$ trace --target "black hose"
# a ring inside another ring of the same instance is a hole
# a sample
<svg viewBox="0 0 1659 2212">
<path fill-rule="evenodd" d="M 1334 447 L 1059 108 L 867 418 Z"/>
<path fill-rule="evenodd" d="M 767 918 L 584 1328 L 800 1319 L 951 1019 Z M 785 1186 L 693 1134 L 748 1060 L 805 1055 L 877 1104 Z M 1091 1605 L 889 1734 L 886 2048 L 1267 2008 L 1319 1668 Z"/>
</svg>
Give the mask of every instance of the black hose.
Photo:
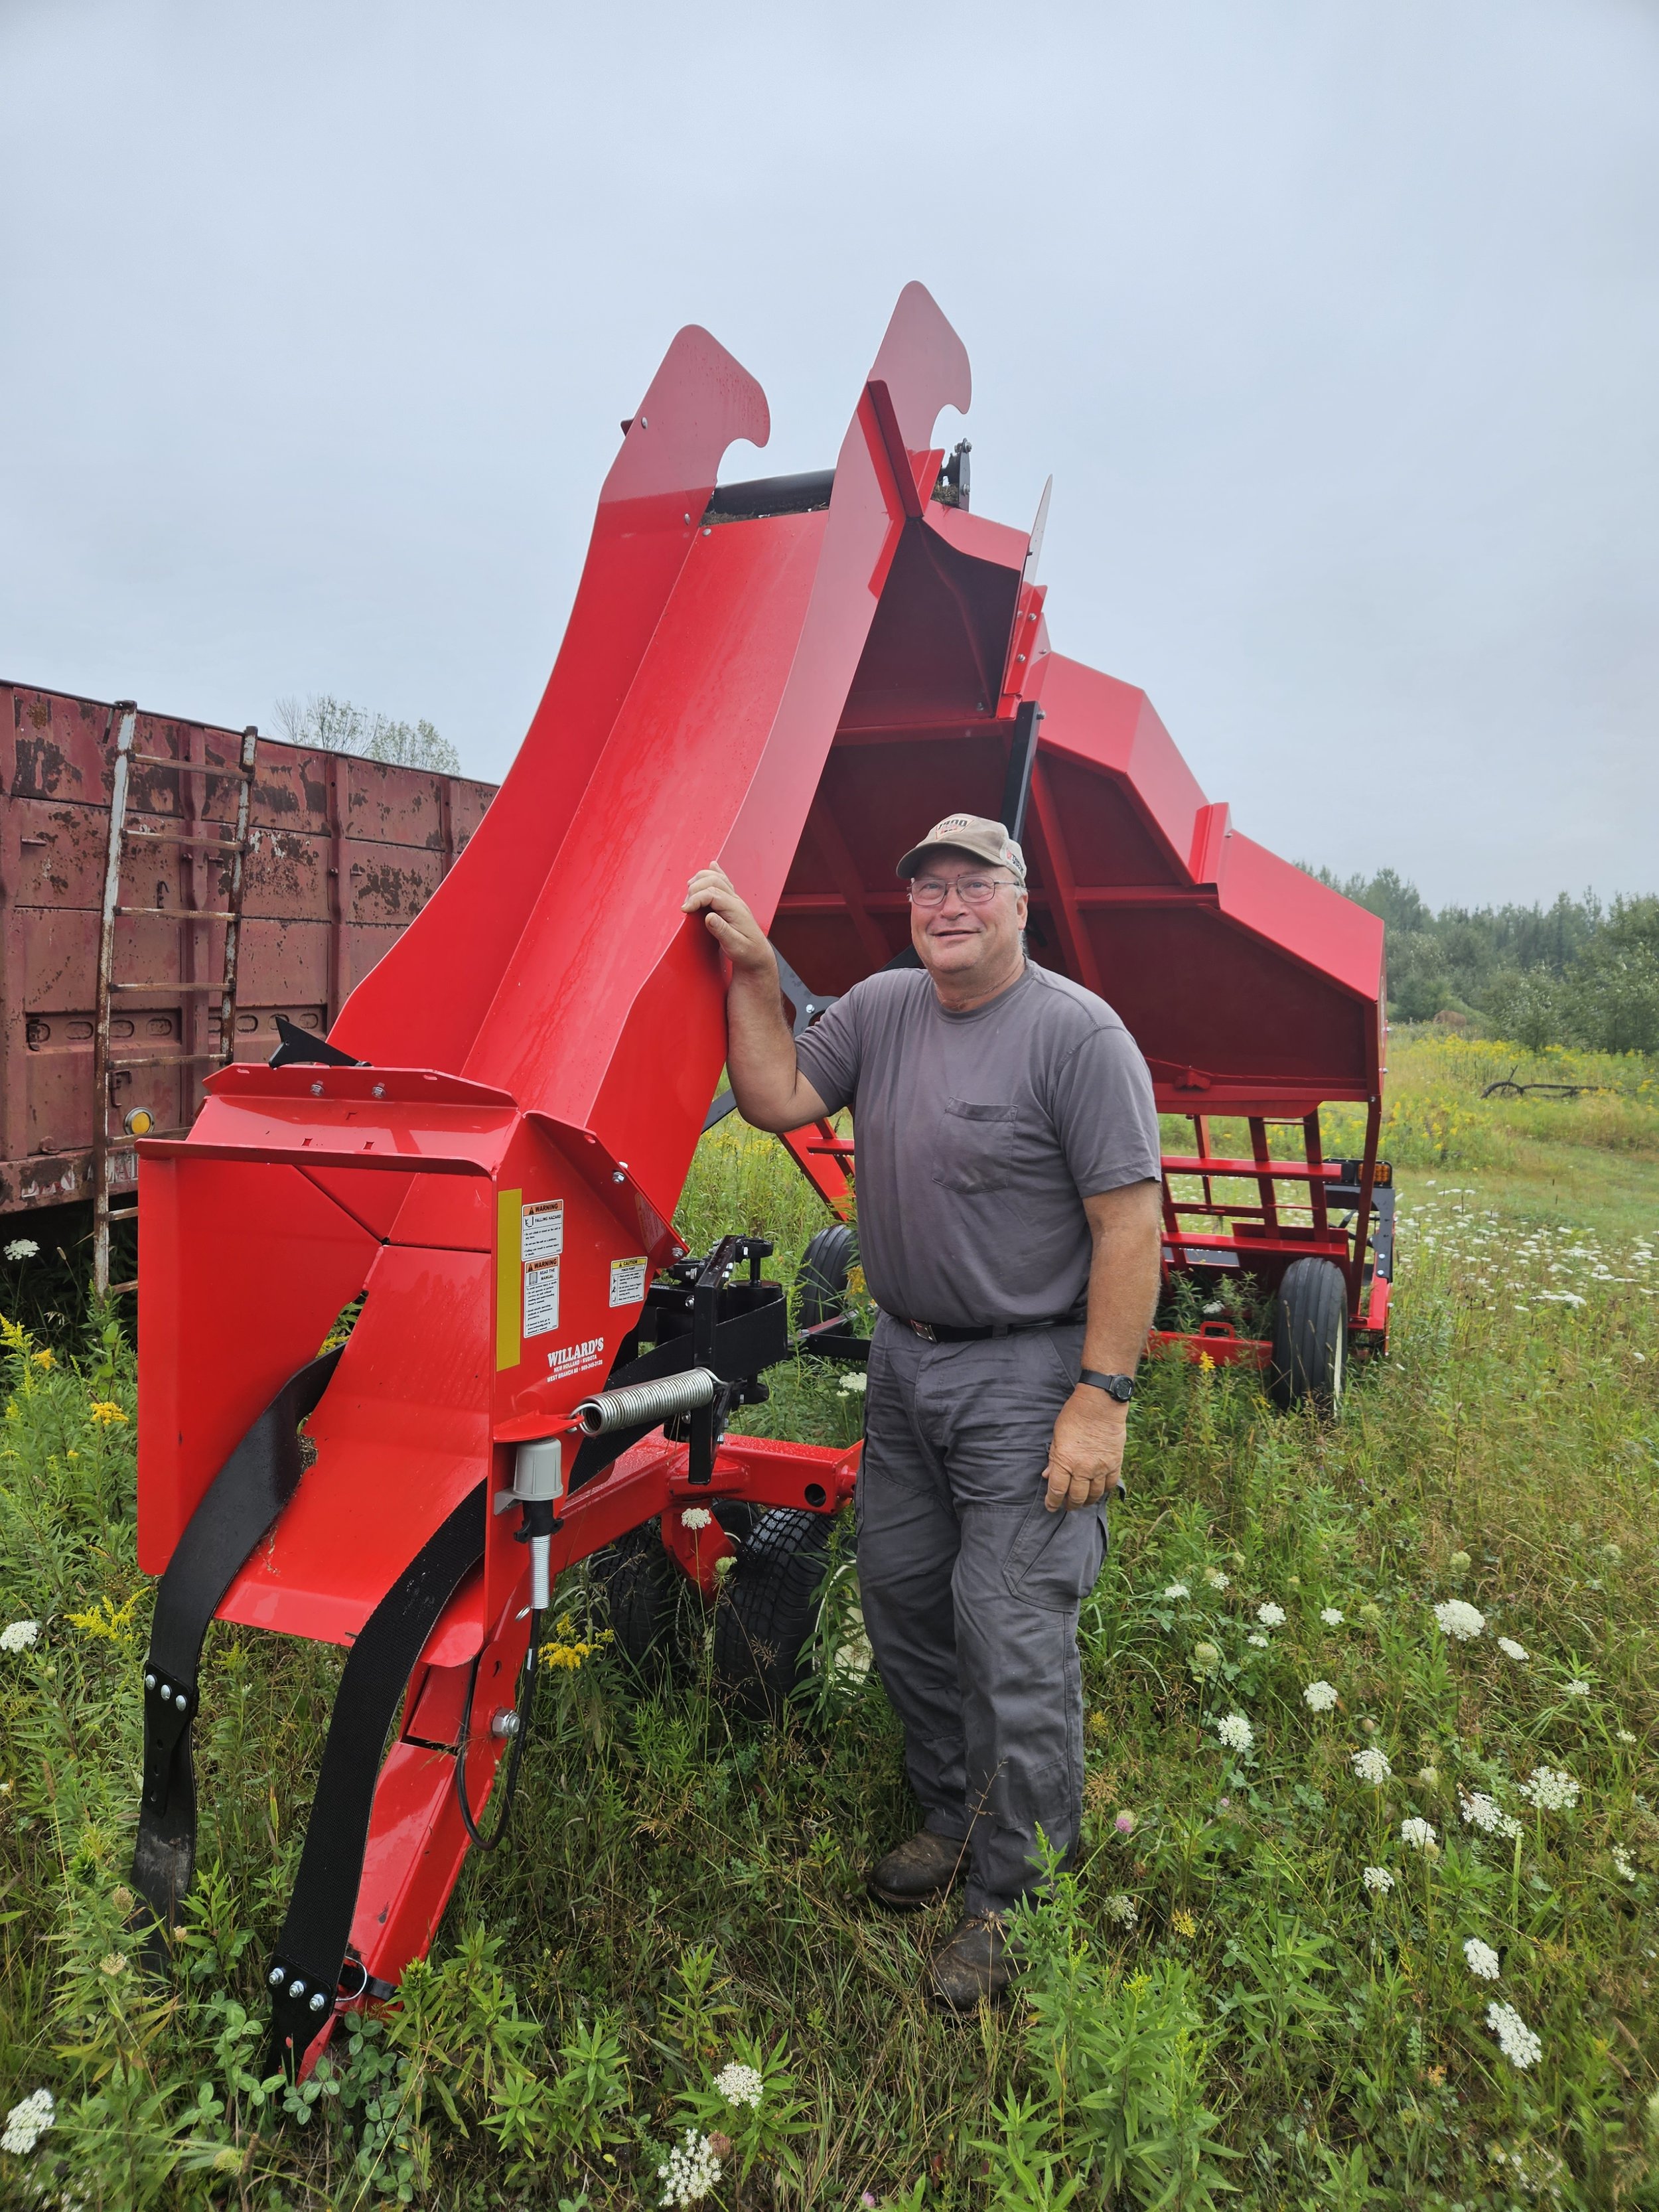
<svg viewBox="0 0 1659 2212">
<path fill-rule="evenodd" d="M 529 1641 L 515 1708 L 518 1723 L 508 1754 L 501 1814 L 493 1834 L 487 1838 L 477 1826 L 470 1806 L 466 1781 L 466 1756 L 471 1739 L 471 1724 L 474 1696 L 483 1649 L 475 1657 L 468 1680 L 459 1730 L 454 1771 L 456 1791 L 463 1822 L 473 1846 L 486 1852 L 495 1850 L 505 1838 L 511 1820 L 523 1751 L 529 1732 L 542 1614 L 532 1611 Z"/>
</svg>

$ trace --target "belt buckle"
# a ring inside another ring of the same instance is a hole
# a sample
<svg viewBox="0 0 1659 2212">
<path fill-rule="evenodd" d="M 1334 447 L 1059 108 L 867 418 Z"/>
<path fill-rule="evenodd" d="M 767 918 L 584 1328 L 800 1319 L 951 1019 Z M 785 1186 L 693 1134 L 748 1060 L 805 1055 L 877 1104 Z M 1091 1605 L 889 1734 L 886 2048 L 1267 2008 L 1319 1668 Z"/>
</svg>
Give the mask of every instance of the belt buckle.
<svg viewBox="0 0 1659 2212">
<path fill-rule="evenodd" d="M 908 1325 L 918 1338 L 930 1344 L 937 1343 L 938 1340 L 932 1325 L 910 1318 Z"/>
</svg>

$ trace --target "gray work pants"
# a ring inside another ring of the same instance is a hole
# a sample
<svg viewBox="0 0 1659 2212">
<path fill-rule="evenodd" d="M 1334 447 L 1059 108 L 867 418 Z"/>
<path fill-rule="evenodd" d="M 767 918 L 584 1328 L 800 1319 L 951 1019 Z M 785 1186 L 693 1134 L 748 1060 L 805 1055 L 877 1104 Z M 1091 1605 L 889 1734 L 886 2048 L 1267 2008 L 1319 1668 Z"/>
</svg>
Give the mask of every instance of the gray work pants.
<svg viewBox="0 0 1659 2212">
<path fill-rule="evenodd" d="M 931 1345 L 884 1315 L 878 1323 L 868 1364 L 866 1443 L 858 1489 L 858 1565 L 864 1616 L 881 1680 L 903 1724 L 907 1771 L 932 1832 L 970 1838 L 967 1911 L 1000 1911 L 1034 1884 L 1036 1826 L 1057 1850 L 1069 1851 L 1079 1838 L 1083 1771 L 1082 1697 L 1076 1634 L 1079 1604 L 1098 1576 L 1107 1539 L 1104 1506 L 1049 1514 L 1042 1479 L 1055 1417 L 1077 1382 L 1084 1334 L 1081 1324 L 955 1345 Z"/>
</svg>

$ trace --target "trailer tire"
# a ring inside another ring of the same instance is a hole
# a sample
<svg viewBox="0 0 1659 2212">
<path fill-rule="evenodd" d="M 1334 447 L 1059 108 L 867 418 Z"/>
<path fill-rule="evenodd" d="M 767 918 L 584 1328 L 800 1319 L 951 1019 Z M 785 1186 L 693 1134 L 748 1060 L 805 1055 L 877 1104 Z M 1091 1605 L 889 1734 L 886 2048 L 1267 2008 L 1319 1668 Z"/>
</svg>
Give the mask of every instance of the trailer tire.
<svg viewBox="0 0 1659 2212">
<path fill-rule="evenodd" d="M 813 1327 L 840 1316 L 846 1300 L 850 1268 L 858 1262 L 859 1250 L 856 1228 L 850 1224 L 835 1223 L 816 1232 L 805 1249 L 796 1276 L 797 1327 L 803 1328 Z"/>
<path fill-rule="evenodd" d="M 1286 1270 L 1273 1304 L 1273 1360 L 1268 1388 L 1273 1402 L 1284 1411 L 1310 1402 L 1322 1413 L 1333 1413 L 1339 1404 L 1346 1382 L 1348 1344 L 1347 1289 L 1343 1272 L 1332 1261 L 1310 1257 L 1297 1261 Z"/>
<path fill-rule="evenodd" d="M 662 1543 L 656 1520 L 624 1533 L 616 1542 L 592 1555 L 590 1570 L 605 1592 L 614 1648 L 642 1674 L 660 1672 L 675 1656 L 679 1571 Z"/>
<path fill-rule="evenodd" d="M 792 1694 L 808 1674 L 833 1526 L 831 1515 L 787 1507 L 767 1513 L 738 1551 L 736 1565 L 725 1581 L 714 1625 L 714 1675 L 737 1711 L 751 1720 L 781 1719 Z"/>
</svg>

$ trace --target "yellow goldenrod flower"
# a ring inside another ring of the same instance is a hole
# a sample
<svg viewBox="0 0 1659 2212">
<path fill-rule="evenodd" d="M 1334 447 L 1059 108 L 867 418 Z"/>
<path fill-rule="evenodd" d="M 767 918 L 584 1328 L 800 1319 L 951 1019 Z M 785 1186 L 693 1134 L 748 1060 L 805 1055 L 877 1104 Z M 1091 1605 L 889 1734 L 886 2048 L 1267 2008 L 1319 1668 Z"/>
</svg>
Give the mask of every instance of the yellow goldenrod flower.
<svg viewBox="0 0 1659 2212">
<path fill-rule="evenodd" d="M 1184 1938 L 1191 1938 L 1196 1935 L 1196 1923 L 1192 1912 L 1182 1908 L 1172 1914 L 1170 1924 L 1174 1933 Z"/>
<path fill-rule="evenodd" d="M 118 1403 L 107 1401 L 92 1401 L 88 1407 L 89 1417 L 98 1425 L 104 1427 L 128 1425 L 129 1417 Z"/>
<path fill-rule="evenodd" d="M 44 1370 L 51 1370 L 57 1364 L 55 1355 L 50 1347 L 45 1347 L 30 1355 L 33 1363 Z"/>
</svg>

